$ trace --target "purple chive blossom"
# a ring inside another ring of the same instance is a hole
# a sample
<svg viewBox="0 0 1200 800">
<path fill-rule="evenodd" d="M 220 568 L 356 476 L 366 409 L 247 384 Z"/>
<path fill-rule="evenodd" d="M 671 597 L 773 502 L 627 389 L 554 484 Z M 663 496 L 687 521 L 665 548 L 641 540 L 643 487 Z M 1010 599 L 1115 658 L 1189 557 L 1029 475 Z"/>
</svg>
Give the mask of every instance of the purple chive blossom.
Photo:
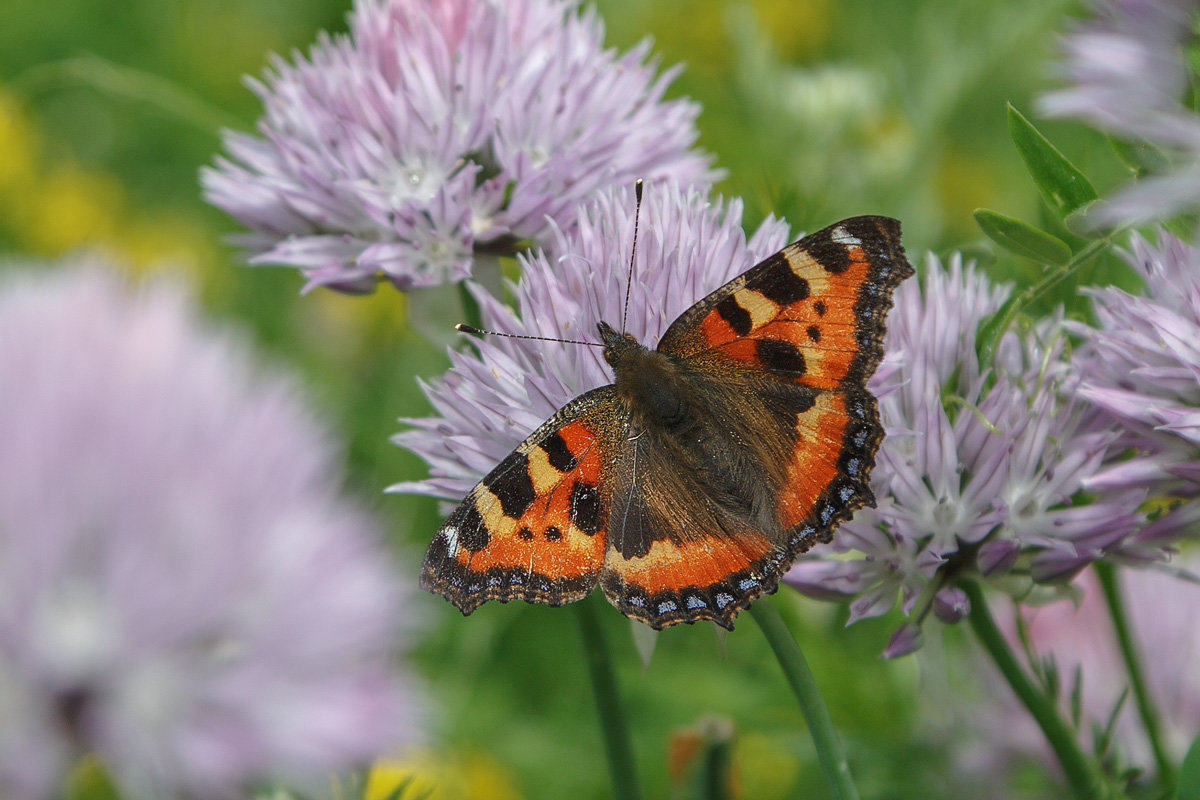
<svg viewBox="0 0 1200 800">
<path fill-rule="evenodd" d="M 695 150 L 697 105 L 689 101 L 662 99 L 678 68 L 656 74 L 648 41 L 623 54 L 603 47 L 603 27 L 594 10 L 581 10 L 570 0 L 357 0 L 345 36 L 323 35 L 307 54 L 275 59 L 263 80 L 250 83 L 266 107 L 256 135 L 225 133 L 226 156 L 201 173 L 207 199 L 252 229 L 238 240 L 252 255 L 251 262 L 296 266 L 307 276 L 306 288 L 325 286 L 344 291 L 371 291 L 380 278 L 402 289 L 437 285 L 469 276 L 476 253 L 514 252 L 525 244 L 550 245 L 553 227 L 570 228 L 578 204 L 607 186 L 631 184 L 635 178 L 700 183 L 712 181 L 711 159 Z"/>
<path fill-rule="evenodd" d="M 1058 69 L 1068 86 L 1042 96 L 1039 107 L 1046 115 L 1079 119 L 1117 137 L 1158 148 L 1170 158 L 1172 166 L 1158 174 L 1126 187 L 1093 213 L 1098 224 L 1141 223 L 1200 208 L 1200 117 L 1183 103 L 1190 89 L 1184 47 L 1194 36 L 1196 15 L 1200 5 L 1196 0 L 1096 0 L 1094 18 L 1080 24 L 1063 39 L 1063 54 Z"/>
<path fill-rule="evenodd" d="M 392 489 L 458 500 L 541 423 L 578 394 L 613 381 L 600 347 L 497 337 L 474 341 L 477 353 L 450 352 L 453 366 L 444 377 L 423 387 L 435 410 L 433 417 L 404 420 L 415 429 L 398 434 L 393 440 L 427 460 L 431 476 L 423 481 L 400 484 Z M 741 227 L 742 203 L 714 201 L 699 192 L 657 182 L 646 184 L 626 329 L 647 346 L 655 346 L 671 321 L 697 301 L 787 243 L 787 224 L 769 218 L 748 241 Z M 631 186 L 604 191 L 580 213 L 578 224 L 568 232 L 557 230 L 550 250 L 558 254 L 553 261 L 541 253 L 522 257 L 522 277 L 516 288 L 516 312 L 476 287 L 485 326 L 496 331 L 599 342 L 596 324 L 602 320 L 620 326 L 627 284 L 635 206 Z"/>
<path fill-rule="evenodd" d="M 390 665 L 397 629 L 394 611 L 400 596 L 372 519 L 357 505 L 339 496 L 338 458 L 327 433 L 298 398 L 296 385 L 247 358 L 243 341 L 206 328 L 177 289 L 163 285 L 129 292 L 112 273 L 90 267 L 4 277 L 0 288 L 0 531 L 0 796 L 17 800 L 49 798 L 72 761 L 85 753 L 97 756 L 127 797 L 232 798 L 250 779 L 308 780 L 357 765 L 413 736 L 413 707 Z"/>
<path fill-rule="evenodd" d="M 1124 458 L 1092 482 L 1093 490 L 1108 492 L 1134 487 L 1147 487 L 1155 497 L 1187 501 L 1145 528 L 1137 537 L 1138 543 L 1152 550 L 1182 536 L 1194 536 L 1197 530 L 1200 490 L 1200 275 L 1194 267 L 1199 262 L 1196 249 L 1163 232 L 1157 247 L 1135 234 L 1125 258 L 1144 280 L 1145 296 L 1135 296 L 1114 287 L 1091 290 L 1097 327 L 1076 326 L 1075 331 L 1086 337 L 1080 394 L 1116 421 L 1123 432 Z"/>
<path fill-rule="evenodd" d="M 888 322 L 885 367 L 870 384 L 880 397 L 881 416 L 888 435 L 880 450 L 872 480 L 879 507 L 860 511 L 831 543 L 814 549 L 792 568 L 785 580 L 801 591 L 820 598 L 850 600 L 850 622 L 887 613 L 897 604 L 919 623 L 931 609 L 944 623 L 961 620 L 970 611 L 966 596 L 952 583 L 957 574 L 997 575 L 1016 571 L 1037 582 L 1065 581 L 1086 564 L 1119 546 L 1139 521 L 1134 512 L 1144 492 L 1127 488 L 1084 505 L 1071 505 L 1088 480 L 1099 472 L 1114 435 L 1096 428 L 1084 405 L 1070 399 L 1074 379 L 1062 354 L 1063 338 L 1058 324 L 1045 324 L 1020 335 L 1011 332 L 1002 340 L 992 367 L 980 363 L 975 348 L 976 329 L 1008 296 L 1006 287 L 995 287 L 955 255 L 947 269 L 931 256 L 921 282 L 901 286 Z M 888 656 L 907 652 L 921 640 L 901 629 L 887 649 Z"/>
</svg>

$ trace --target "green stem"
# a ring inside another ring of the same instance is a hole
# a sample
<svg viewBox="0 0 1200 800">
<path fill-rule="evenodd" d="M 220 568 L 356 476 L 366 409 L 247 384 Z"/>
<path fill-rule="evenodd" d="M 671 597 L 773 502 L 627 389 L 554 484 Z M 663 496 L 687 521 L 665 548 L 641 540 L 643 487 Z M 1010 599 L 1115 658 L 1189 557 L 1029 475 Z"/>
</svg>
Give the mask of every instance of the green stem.
<svg viewBox="0 0 1200 800">
<path fill-rule="evenodd" d="M 990 363 L 994 349 L 1011 323 L 1022 310 L 1098 255 L 1111 244 L 1111 236 L 1090 243 L 1072 256 L 1069 261 L 1046 272 L 1038 283 L 1028 287 L 1015 294 L 991 317 L 980 326 L 979 340 L 977 348 L 982 363 Z"/>
<path fill-rule="evenodd" d="M 1173 763 L 1167 754 L 1163 741 L 1160 717 L 1148 691 L 1140 655 L 1134 643 L 1118 581 L 1116 569 L 1110 562 L 1097 561 L 1094 565 L 1101 587 L 1131 684 L 1137 706 L 1153 751 L 1162 787 L 1168 790 L 1174 786 L 1176 776 Z"/>
<path fill-rule="evenodd" d="M 608 759 L 614 800 L 642 800 L 643 796 L 638 781 L 633 752 L 606 642 L 592 598 L 574 604 L 581 631 L 587 663 Z"/>
<path fill-rule="evenodd" d="M 958 584 L 967 594 L 971 604 L 970 623 L 977 637 L 1010 686 L 1041 728 L 1056 756 L 1075 796 L 1081 800 L 1090 800 L 1098 796 L 1098 783 L 1074 733 L 1058 713 L 1049 697 L 1037 689 L 1020 665 L 991 615 L 979 583 L 961 579 Z"/>
<path fill-rule="evenodd" d="M 116 63 L 94 55 L 85 55 L 37 65 L 19 75 L 13 83 L 19 90 L 32 94 L 46 90 L 84 85 L 109 96 L 125 98 L 143 103 L 167 113 L 209 134 L 221 128 L 236 129 L 245 125 L 244 121 L 212 104 L 183 85 L 146 71 Z"/>
<path fill-rule="evenodd" d="M 851 774 L 843 746 L 834 728 L 828 711 L 819 692 L 813 675 L 797 643 L 769 598 L 761 598 L 750 607 L 751 614 L 767 639 L 797 699 L 808 726 L 818 758 L 836 800 L 858 800 L 859 796 Z"/>
</svg>

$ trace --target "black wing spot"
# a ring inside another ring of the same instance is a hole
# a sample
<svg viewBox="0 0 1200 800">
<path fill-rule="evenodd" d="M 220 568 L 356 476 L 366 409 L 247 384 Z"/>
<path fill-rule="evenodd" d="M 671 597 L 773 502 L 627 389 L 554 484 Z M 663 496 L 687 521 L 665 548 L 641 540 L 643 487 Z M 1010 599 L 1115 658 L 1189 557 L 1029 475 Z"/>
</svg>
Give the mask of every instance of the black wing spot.
<svg viewBox="0 0 1200 800">
<path fill-rule="evenodd" d="M 821 332 L 819 327 L 815 325 L 811 325 L 807 327 L 806 332 L 810 340 L 814 343 L 819 343 L 821 336 Z"/>
<path fill-rule="evenodd" d="M 827 311 L 827 307 L 825 301 L 816 301 L 813 306 L 818 316 L 824 316 Z"/>
<path fill-rule="evenodd" d="M 719 315 L 727 322 L 737 335 L 744 336 L 752 330 L 752 318 L 749 312 L 740 306 L 737 302 L 734 295 L 730 295 L 716 305 L 716 309 Z"/>
<path fill-rule="evenodd" d="M 545 530 L 544 535 L 547 541 L 558 541 L 562 539 L 563 535 L 560 529 L 556 526 L 551 526 Z"/>
<path fill-rule="evenodd" d="M 486 548 L 491 539 L 484 520 L 473 505 L 464 508 L 462 519 L 458 525 L 458 543 L 466 549 L 472 552 L 479 552 Z"/>
<path fill-rule="evenodd" d="M 755 341 L 755 348 L 757 359 L 765 368 L 775 371 L 802 374 L 807 370 L 803 354 L 790 342 L 772 339 L 760 339 Z"/>
<path fill-rule="evenodd" d="M 775 303 L 784 306 L 809 298 L 810 288 L 807 280 L 794 273 L 785 255 L 781 251 L 764 262 L 765 269 L 753 280 L 747 282 L 745 287 L 762 294 Z"/>
<path fill-rule="evenodd" d="M 527 457 L 514 451 L 484 480 L 484 484 L 499 500 L 505 515 L 514 519 L 520 518 L 536 498 L 536 493 L 528 467 Z"/>
<path fill-rule="evenodd" d="M 825 271 L 834 274 L 842 273 L 849 267 L 851 262 L 848 248 L 840 242 L 835 241 L 832 237 L 834 229 L 829 228 L 812 235 L 805 243 L 811 255 L 815 258 Z"/>
<path fill-rule="evenodd" d="M 578 460 L 571 452 L 562 436 L 556 430 L 539 445 L 546 454 L 550 465 L 560 472 L 565 473 L 574 469 L 578 464 Z"/>
<path fill-rule="evenodd" d="M 599 493 L 596 486 L 577 481 L 572 487 L 569 500 L 571 523 L 588 535 L 593 535 L 601 528 L 601 506 Z"/>
</svg>

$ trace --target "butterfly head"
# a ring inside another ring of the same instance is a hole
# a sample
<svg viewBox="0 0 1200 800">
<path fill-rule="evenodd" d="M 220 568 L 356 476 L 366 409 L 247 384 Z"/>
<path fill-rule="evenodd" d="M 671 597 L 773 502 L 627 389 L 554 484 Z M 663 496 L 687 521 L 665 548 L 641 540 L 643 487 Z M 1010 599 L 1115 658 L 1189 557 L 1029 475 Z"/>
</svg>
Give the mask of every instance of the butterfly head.
<svg viewBox="0 0 1200 800">
<path fill-rule="evenodd" d="M 605 359 L 614 370 L 618 370 L 618 364 L 626 360 L 631 353 L 644 351 L 645 349 L 631 334 L 619 332 L 607 323 L 602 321 L 597 324 L 604 346 L 604 353 Z"/>
</svg>

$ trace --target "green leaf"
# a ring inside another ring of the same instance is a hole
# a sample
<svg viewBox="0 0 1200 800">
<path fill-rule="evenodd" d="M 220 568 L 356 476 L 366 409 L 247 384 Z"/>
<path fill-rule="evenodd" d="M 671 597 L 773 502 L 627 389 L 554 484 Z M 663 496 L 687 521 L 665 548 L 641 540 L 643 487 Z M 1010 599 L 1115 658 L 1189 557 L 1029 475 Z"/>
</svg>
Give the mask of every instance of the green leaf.
<svg viewBox="0 0 1200 800">
<path fill-rule="evenodd" d="M 1010 135 L 1033 180 L 1049 205 L 1063 217 L 1097 198 L 1097 193 L 1087 177 L 1076 167 L 1019 112 L 1010 104 L 1008 108 L 1008 120 Z"/>
<path fill-rule="evenodd" d="M 61 795 L 66 800 L 119 800 L 119 796 L 105 768 L 96 757 L 86 756 L 73 765 L 66 777 Z"/>
<path fill-rule="evenodd" d="M 1016 218 L 1010 217 L 988 209 L 975 209 L 974 218 L 984 233 L 996 243 L 1016 254 L 1043 264 L 1058 266 L 1066 263 L 1071 257 L 1071 248 L 1060 239 Z"/>
<path fill-rule="evenodd" d="M 1177 800 L 1200 800 L 1200 735 L 1198 735 L 1191 745 L 1182 763 L 1178 778 L 1178 791 Z"/>
<path fill-rule="evenodd" d="M 1028 299 L 1019 293 L 1015 293 L 994 313 L 983 321 L 978 330 L 976 340 L 976 347 L 981 363 L 990 364 L 992 355 L 998 342 L 1019 310 L 1020 305 Z"/>
<path fill-rule="evenodd" d="M 1170 166 L 1170 162 L 1166 155 L 1156 148 L 1143 142 L 1122 139 L 1114 137 L 1109 137 L 1109 142 L 1118 160 L 1138 177 L 1143 177 L 1166 169 Z"/>
</svg>

